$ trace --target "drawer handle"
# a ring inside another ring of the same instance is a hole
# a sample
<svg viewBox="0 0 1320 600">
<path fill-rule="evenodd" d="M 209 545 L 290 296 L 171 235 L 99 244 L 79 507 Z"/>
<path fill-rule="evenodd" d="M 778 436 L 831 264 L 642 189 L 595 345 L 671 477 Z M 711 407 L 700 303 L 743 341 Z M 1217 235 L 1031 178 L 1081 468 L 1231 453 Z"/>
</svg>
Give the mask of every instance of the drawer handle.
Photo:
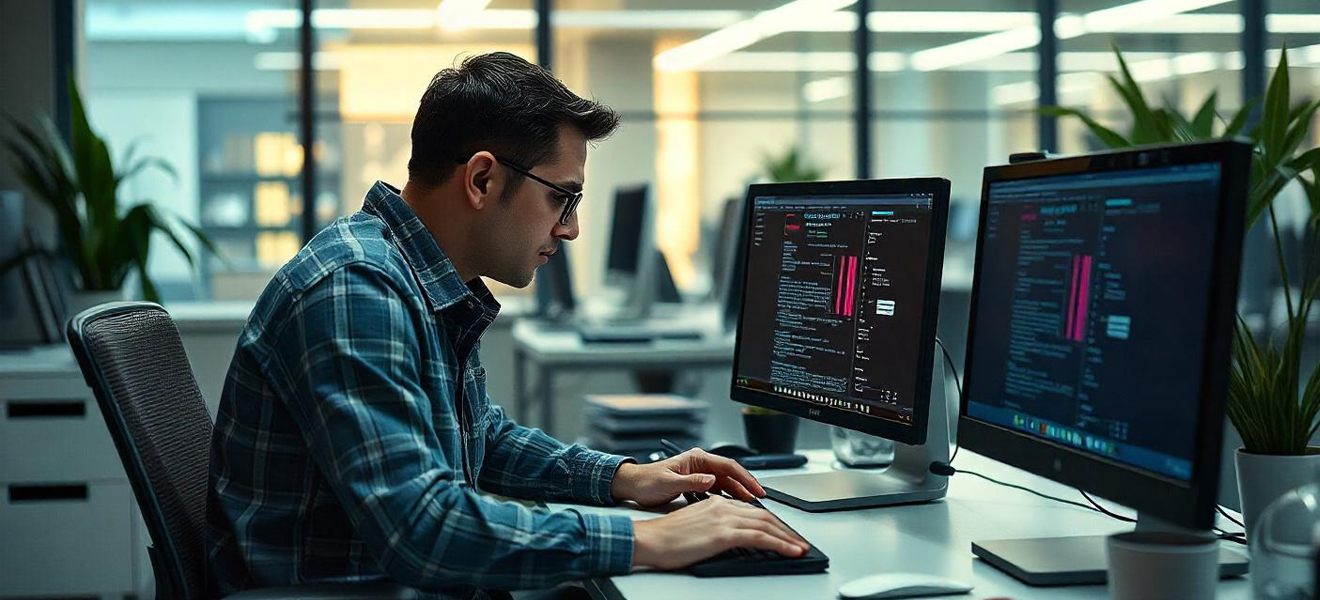
<svg viewBox="0 0 1320 600">
<path fill-rule="evenodd" d="M 9 503 L 77 500 L 84 501 L 88 499 L 88 486 L 84 484 L 58 484 L 54 485 L 8 485 Z"/>
<path fill-rule="evenodd" d="M 45 402 L 26 402 L 12 401 L 7 404 L 7 415 L 10 419 L 29 418 L 41 418 L 82 417 L 86 415 L 86 402 L 81 400 L 71 400 L 69 401 Z"/>
</svg>

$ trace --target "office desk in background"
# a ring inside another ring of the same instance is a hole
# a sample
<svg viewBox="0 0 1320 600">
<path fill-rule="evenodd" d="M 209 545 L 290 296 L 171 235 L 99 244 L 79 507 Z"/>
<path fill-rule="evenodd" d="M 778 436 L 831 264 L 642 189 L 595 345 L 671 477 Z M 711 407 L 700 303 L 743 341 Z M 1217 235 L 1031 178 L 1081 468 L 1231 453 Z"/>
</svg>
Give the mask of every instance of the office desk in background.
<svg viewBox="0 0 1320 600">
<path fill-rule="evenodd" d="M 518 422 L 527 424 L 533 401 L 528 385 L 530 377 L 535 376 L 537 391 L 535 398 L 540 410 L 539 427 L 554 436 L 554 378 L 561 373 L 578 371 L 654 369 L 658 370 L 717 369 L 728 371 L 732 366 L 734 343 L 733 334 L 722 329 L 714 311 L 698 311 L 687 322 L 704 333 L 701 339 L 661 339 L 645 343 L 584 343 L 577 332 L 563 325 L 532 319 L 520 319 L 513 327 L 514 361 L 514 390 Z"/>
<path fill-rule="evenodd" d="M 1108 599 L 1106 586 L 1030 587 L 972 556 L 971 543 L 976 540 L 1076 535 L 1104 535 L 1127 530 L 1132 526 L 1088 510 L 1046 500 L 1024 492 L 999 486 L 963 473 L 950 479 L 949 496 L 938 502 L 855 511 L 809 514 L 769 500 L 764 505 L 830 557 L 830 570 L 822 574 L 703 579 L 676 573 L 639 573 L 589 581 L 586 586 L 596 600 L 668 600 L 676 598 L 718 598 L 722 600 L 835 599 L 839 585 L 861 576 L 891 572 L 919 572 L 958 578 L 976 587 L 969 595 L 945 596 L 954 599 L 1010 598 L 1014 600 Z M 1081 500 L 1077 491 L 964 450 L 957 456 L 957 466 L 1063 498 Z M 1252 596 L 1248 578 L 1221 580 L 1217 600 L 1247 600 Z M 835 468 L 830 451 L 808 451 L 812 462 L 802 469 L 757 472 L 758 477 Z M 656 514 L 622 507 L 603 508 L 551 503 L 550 508 L 612 513 L 651 518 Z M 1244 547 L 1226 543 L 1226 547 L 1245 552 Z M 1132 514 L 1118 505 L 1106 503 L 1123 513 Z M 1232 524 L 1221 522 L 1230 531 L 1236 530 Z"/>
</svg>

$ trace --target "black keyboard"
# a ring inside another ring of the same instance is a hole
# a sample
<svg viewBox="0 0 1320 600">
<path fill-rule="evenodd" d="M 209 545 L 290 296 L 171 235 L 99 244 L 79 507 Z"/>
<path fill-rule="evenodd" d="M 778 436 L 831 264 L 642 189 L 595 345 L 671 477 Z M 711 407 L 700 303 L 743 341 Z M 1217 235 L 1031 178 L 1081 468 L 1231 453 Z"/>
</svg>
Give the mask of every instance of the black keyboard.
<svg viewBox="0 0 1320 600">
<path fill-rule="evenodd" d="M 689 566 L 686 572 L 699 577 L 719 577 L 784 574 L 806 574 L 823 572 L 829 567 L 829 558 L 812 544 L 807 552 L 797 557 L 788 557 L 773 551 L 745 548 L 735 548 Z M 764 510 L 765 508 L 759 500 L 753 499 L 749 503 Z"/>
</svg>

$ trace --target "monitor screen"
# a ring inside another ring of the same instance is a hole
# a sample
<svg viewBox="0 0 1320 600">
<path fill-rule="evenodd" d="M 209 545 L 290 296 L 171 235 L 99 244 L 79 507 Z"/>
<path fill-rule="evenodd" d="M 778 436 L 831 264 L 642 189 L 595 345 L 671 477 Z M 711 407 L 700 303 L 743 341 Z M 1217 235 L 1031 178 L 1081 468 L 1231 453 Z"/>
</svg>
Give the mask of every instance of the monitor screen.
<svg viewBox="0 0 1320 600">
<path fill-rule="evenodd" d="M 991 181 L 987 183 L 967 379 L 966 416 L 1179 482 L 1192 479 L 1212 291 L 1223 166 L 1219 161 Z"/>
<path fill-rule="evenodd" d="M 642 247 L 649 239 L 645 232 L 647 205 L 647 185 L 617 189 L 615 195 L 606 271 L 636 276 L 641 258 Z"/>
<path fill-rule="evenodd" d="M 735 365 L 734 394 L 746 389 L 792 404 L 809 417 L 834 417 L 843 421 L 825 421 L 875 432 L 868 424 L 886 422 L 885 432 L 924 429 L 924 412 L 929 393 L 934 321 L 940 267 L 948 191 L 940 199 L 937 219 L 935 185 L 924 191 L 853 193 L 782 193 L 772 186 L 753 187 L 747 237 L 742 307 Z"/>
</svg>

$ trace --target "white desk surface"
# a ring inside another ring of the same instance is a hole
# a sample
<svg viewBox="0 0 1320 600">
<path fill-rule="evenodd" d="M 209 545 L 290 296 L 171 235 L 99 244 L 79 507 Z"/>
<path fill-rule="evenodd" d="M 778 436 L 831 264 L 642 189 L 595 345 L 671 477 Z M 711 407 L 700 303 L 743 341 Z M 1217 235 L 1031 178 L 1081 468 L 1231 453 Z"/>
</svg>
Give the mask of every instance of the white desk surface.
<svg viewBox="0 0 1320 600">
<path fill-rule="evenodd" d="M 911 572 L 932 573 L 961 579 L 975 586 L 970 594 L 945 597 L 963 599 L 1108 599 L 1106 586 L 1030 587 L 972 556 L 971 543 L 978 540 L 1075 535 L 1105 535 L 1131 527 L 1091 511 L 1042 499 L 1024 492 L 1002 487 L 964 473 L 951 478 L 948 497 L 933 503 L 828 513 L 807 513 L 767 500 L 766 506 L 830 557 L 830 570 L 823 574 L 701 579 L 676 573 L 635 573 L 596 581 L 587 587 L 599 586 L 629 600 L 688 598 L 717 598 L 724 600 L 834 599 L 840 584 L 858 577 L 883 572 Z M 1067 499 L 1082 500 L 1074 490 L 963 450 L 954 465 Z M 1250 599 L 1250 582 L 1245 578 L 1220 581 L 1218 600 Z M 833 469 L 830 451 L 810 451 L 812 463 L 803 469 L 757 472 L 759 478 L 769 478 L 772 474 Z M 649 518 L 656 514 L 627 508 L 587 508 L 552 503 L 551 508 L 568 508 Z M 1131 512 L 1107 502 L 1127 515 Z M 1241 546 L 1225 544 L 1245 552 Z"/>
<path fill-rule="evenodd" d="M 631 365 L 666 364 L 678 361 L 690 363 L 732 364 L 735 339 L 733 333 L 723 329 L 717 307 L 713 305 L 684 305 L 680 313 L 670 314 L 661 313 L 641 323 L 654 325 L 658 328 L 673 327 L 699 330 L 704 336 L 699 339 L 661 339 L 646 343 L 584 343 L 578 333 L 570 327 L 533 319 L 522 319 L 514 324 L 512 334 L 516 348 L 540 365 L 574 365 L 587 366 L 605 363 L 621 363 Z M 681 310 L 677 306 L 669 311 Z"/>
</svg>

